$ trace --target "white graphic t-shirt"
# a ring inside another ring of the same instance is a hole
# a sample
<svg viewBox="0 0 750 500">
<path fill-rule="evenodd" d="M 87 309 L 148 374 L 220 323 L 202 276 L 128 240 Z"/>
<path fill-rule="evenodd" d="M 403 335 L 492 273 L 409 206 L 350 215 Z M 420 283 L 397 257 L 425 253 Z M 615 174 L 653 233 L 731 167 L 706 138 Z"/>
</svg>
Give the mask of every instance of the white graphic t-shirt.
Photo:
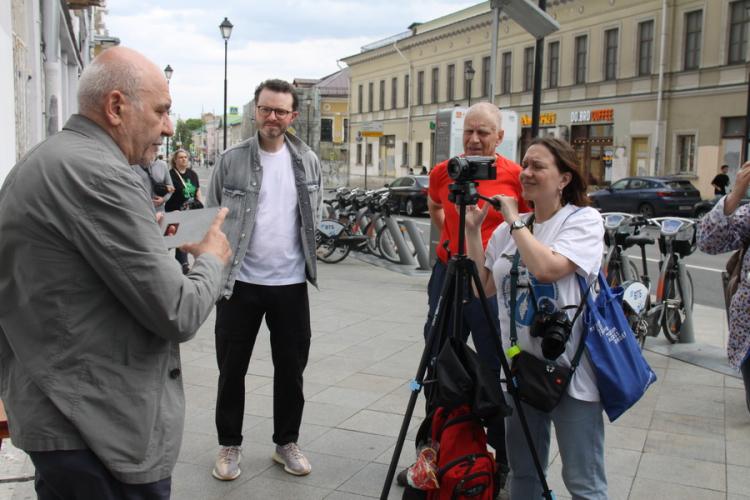
<svg viewBox="0 0 750 500">
<path fill-rule="evenodd" d="M 534 237 L 557 253 L 566 257 L 578 266 L 576 273 L 584 277 L 591 284 L 596 278 L 602 261 L 604 228 L 600 214 L 591 207 L 580 208 L 569 204 L 560 209 L 553 217 L 543 223 L 533 222 Z M 529 285 L 534 286 L 533 290 L 537 303 L 549 300 L 559 311 L 568 306 L 575 306 L 565 310 L 571 320 L 581 300 L 581 290 L 575 274 L 570 274 L 553 283 L 540 283 L 527 269 L 521 260 L 519 264 L 519 279 L 515 311 L 512 315 L 515 319 L 519 347 L 542 360 L 541 338 L 531 337 L 528 331 L 537 308 L 529 292 Z M 506 350 L 510 345 L 510 291 L 512 262 L 517 249 L 514 239 L 510 236 L 508 223 L 502 223 L 494 232 L 487 245 L 485 267 L 491 270 L 496 287 L 503 346 Z M 584 353 L 567 392 L 574 398 L 585 401 L 599 401 L 594 372 Z M 555 362 L 568 368 L 580 342 L 583 326 L 582 317 L 578 318 L 564 352 Z M 523 214 L 522 219 L 527 220 L 531 214 Z"/>
</svg>

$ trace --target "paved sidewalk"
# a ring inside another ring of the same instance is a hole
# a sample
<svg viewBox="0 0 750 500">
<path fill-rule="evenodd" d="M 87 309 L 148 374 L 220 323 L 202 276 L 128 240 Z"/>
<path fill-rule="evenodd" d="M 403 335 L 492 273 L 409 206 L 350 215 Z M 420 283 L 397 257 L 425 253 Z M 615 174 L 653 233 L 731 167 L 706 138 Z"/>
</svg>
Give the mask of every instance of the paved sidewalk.
<svg viewBox="0 0 750 500">
<path fill-rule="evenodd" d="M 321 291 L 311 290 L 313 337 L 310 361 L 305 376 L 306 403 L 300 443 L 312 463 L 313 473 L 303 478 L 290 476 L 272 461 L 272 367 L 267 335 L 260 334 L 248 375 L 243 473 L 236 481 L 224 483 L 213 479 L 210 474 L 217 447 L 213 415 L 217 374 L 213 338 L 213 317 L 202 327 L 196 338 L 182 347 L 183 369 L 187 402 L 186 429 L 179 461 L 173 476 L 173 499 L 236 499 L 353 499 L 378 498 L 409 395 L 407 381 L 413 377 L 423 347 L 422 328 L 426 310 L 427 273 L 401 274 L 368 264 L 351 256 L 337 265 L 320 264 Z M 726 364 L 722 349 L 726 338 L 726 321 L 722 310 L 696 306 L 695 316 L 696 346 L 668 346 L 662 338 L 648 339 L 646 356 L 660 378 L 640 403 L 614 424 L 607 425 L 606 457 L 611 499 L 750 499 L 750 416 L 745 406 L 742 382 L 729 369 L 721 373 L 692 363 L 720 369 Z M 35 498 L 32 482 L 2 482 L 34 473 L 25 456 L 4 442 L 0 457 L 0 500 Z M 561 465 L 554 444 L 549 478 L 558 498 L 569 498 L 560 478 Z M 424 406 L 420 399 L 409 435 L 412 439 Z M 401 463 L 407 464 L 413 456 L 413 441 L 407 441 Z M 401 498 L 401 490 L 394 486 L 390 498 Z"/>
</svg>

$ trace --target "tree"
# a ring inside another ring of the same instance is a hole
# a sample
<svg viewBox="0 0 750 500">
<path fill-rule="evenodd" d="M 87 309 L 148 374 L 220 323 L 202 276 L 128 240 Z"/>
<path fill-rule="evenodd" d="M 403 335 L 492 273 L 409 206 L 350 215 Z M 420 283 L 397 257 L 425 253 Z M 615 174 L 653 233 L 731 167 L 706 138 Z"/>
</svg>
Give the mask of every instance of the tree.
<svg viewBox="0 0 750 500">
<path fill-rule="evenodd" d="M 189 150 L 192 144 L 192 133 L 194 129 L 189 126 L 187 122 L 196 121 L 202 126 L 201 120 L 191 119 L 186 120 L 178 119 L 175 128 L 175 132 L 172 140 L 176 146 L 179 142 L 181 148 Z"/>
</svg>

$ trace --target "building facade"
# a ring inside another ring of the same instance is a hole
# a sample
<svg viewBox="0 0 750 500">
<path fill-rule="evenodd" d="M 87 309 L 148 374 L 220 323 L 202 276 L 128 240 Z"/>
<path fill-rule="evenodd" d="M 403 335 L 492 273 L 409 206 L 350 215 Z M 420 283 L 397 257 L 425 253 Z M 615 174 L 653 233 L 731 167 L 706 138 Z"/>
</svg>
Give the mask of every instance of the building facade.
<svg viewBox="0 0 750 500">
<path fill-rule="evenodd" d="M 14 104 L 0 118 L 0 182 L 12 167 L 31 147 L 61 129 L 68 117 L 77 111 L 77 86 L 78 78 L 83 69 L 101 49 L 119 44 L 119 40 L 109 36 L 103 21 L 105 0 L 34 0 L 0 0 L 0 90 L 2 102 Z"/>
<path fill-rule="evenodd" d="M 745 108 L 748 97 L 748 36 L 750 0 L 547 0 L 547 12 L 557 20 L 561 29 L 544 39 L 540 134 L 550 134 L 572 142 L 589 182 L 598 186 L 632 174 L 679 174 L 691 179 L 706 197 L 713 196 L 710 182 L 721 164 L 728 164 L 733 176 L 744 159 L 746 143 Z M 361 53 L 341 59 L 351 68 L 351 146 L 350 169 L 354 177 L 366 175 L 392 177 L 432 164 L 435 137 L 434 128 L 436 111 L 483 100 L 518 113 L 521 126 L 517 141 L 522 155 L 530 139 L 535 40 L 510 19 L 500 16 L 495 72 L 491 75 L 492 10 L 488 1 L 444 17 L 410 26 L 408 31 L 362 48 Z M 489 95 L 490 79 L 494 77 L 494 95 Z"/>
</svg>

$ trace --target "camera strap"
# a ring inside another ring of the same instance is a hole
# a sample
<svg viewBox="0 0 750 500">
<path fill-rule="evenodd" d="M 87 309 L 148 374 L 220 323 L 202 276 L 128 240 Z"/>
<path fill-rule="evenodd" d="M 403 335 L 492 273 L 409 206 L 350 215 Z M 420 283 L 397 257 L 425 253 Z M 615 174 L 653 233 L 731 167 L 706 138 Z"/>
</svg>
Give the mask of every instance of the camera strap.
<svg viewBox="0 0 750 500">
<path fill-rule="evenodd" d="M 519 271 L 520 253 L 516 249 L 510 273 L 511 274 L 510 293 L 510 339 L 511 347 L 516 346 L 518 342 L 518 338 L 515 317 L 515 313 L 517 301 L 517 295 Z M 585 343 L 587 332 L 585 328 L 579 345 L 571 362 L 571 373 L 573 373 L 578 365 L 582 356 L 585 347 Z M 584 292 L 581 284 L 582 299 L 570 324 L 574 326 L 584 307 L 589 293 L 593 285 L 593 281 Z M 535 309 L 537 307 L 536 300 L 533 290 L 533 284 L 529 283 L 529 288 L 533 303 Z M 527 222 L 529 226 L 533 225 L 534 216 L 533 213 Z"/>
</svg>

